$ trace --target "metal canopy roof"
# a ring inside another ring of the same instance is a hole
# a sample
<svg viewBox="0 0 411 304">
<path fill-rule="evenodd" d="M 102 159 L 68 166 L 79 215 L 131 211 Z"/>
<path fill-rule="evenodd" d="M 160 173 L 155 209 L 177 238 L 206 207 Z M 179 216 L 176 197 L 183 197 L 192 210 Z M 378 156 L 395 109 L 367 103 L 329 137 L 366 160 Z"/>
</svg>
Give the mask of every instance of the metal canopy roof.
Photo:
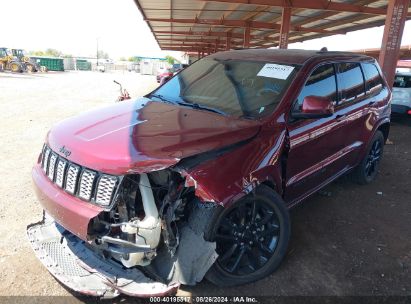
<svg viewBox="0 0 411 304">
<path fill-rule="evenodd" d="M 292 7 L 290 32 L 288 39 L 289 44 L 336 34 L 344 34 L 351 31 L 384 25 L 388 0 L 226 0 L 134 0 L 154 35 L 161 49 L 167 50 L 212 52 L 229 48 L 240 48 L 244 46 L 245 33 L 249 32 L 249 48 L 265 48 L 278 46 L 281 24 L 282 11 L 283 7 Z M 411 7 L 408 7 L 407 19 L 411 19 Z"/>
</svg>

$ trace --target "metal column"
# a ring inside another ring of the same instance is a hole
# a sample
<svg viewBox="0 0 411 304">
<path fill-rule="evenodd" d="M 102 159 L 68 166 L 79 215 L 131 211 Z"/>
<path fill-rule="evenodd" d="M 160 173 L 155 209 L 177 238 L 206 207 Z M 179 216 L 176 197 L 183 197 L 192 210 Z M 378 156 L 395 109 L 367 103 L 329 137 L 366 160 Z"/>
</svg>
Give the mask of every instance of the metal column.
<svg viewBox="0 0 411 304">
<path fill-rule="evenodd" d="M 231 48 L 231 33 L 227 33 L 226 40 L 226 50 L 230 50 Z"/>
<path fill-rule="evenodd" d="M 249 48 L 250 46 L 250 26 L 249 28 L 248 26 L 244 28 L 244 42 L 243 47 L 245 48 Z"/>
<path fill-rule="evenodd" d="M 282 9 L 282 13 L 281 26 L 279 40 L 279 48 L 282 49 L 287 49 L 288 47 L 288 40 L 290 28 L 291 14 L 291 7 L 285 7 Z"/>
<path fill-rule="evenodd" d="M 398 60 L 401 42 L 402 37 L 410 0 L 390 0 L 388 5 L 385 25 L 380 54 L 379 57 L 379 62 L 389 85 L 392 86 L 394 81 L 397 62 Z"/>
</svg>

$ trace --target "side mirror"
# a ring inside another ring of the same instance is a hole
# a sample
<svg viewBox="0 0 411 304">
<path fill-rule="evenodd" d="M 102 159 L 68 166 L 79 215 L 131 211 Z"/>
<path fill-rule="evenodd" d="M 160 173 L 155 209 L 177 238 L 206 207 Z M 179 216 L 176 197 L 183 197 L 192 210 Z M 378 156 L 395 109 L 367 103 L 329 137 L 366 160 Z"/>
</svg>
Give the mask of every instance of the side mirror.
<svg viewBox="0 0 411 304">
<path fill-rule="evenodd" d="M 305 119 L 320 118 L 331 117 L 334 113 L 334 107 L 330 99 L 324 97 L 318 96 L 314 96 L 306 96 L 303 101 L 301 112 L 293 112 L 292 115 L 293 118 L 301 118 Z"/>
</svg>

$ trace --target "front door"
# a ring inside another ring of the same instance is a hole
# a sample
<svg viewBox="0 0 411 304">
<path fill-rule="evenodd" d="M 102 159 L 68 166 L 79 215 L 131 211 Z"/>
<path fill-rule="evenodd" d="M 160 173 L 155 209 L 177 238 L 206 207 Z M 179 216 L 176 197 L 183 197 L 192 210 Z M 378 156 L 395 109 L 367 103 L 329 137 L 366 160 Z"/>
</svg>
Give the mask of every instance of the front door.
<svg viewBox="0 0 411 304">
<path fill-rule="evenodd" d="M 337 110 L 332 117 L 313 119 L 300 119 L 288 122 L 289 144 L 289 150 L 286 168 L 286 183 L 284 197 L 287 203 L 291 205 L 296 203 L 318 189 L 338 174 L 344 170 L 344 157 L 343 153 L 345 144 L 345 127 L 346 121 Z M 314 69 L 301 92 L 294 106 L 292 111 L 300 111 L 304 97 L 314 95 L 328 98 L 336 106 L 338 99 L 337 95 L 336 74 L 334 64 L 324 64 Z"/>
</svg>

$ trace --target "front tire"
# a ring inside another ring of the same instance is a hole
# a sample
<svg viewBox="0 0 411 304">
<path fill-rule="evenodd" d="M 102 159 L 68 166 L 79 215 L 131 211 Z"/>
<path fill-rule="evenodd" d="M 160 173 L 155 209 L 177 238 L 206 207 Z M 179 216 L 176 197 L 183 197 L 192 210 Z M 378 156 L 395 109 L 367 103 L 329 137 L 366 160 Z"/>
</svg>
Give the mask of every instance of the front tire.
<svg viewBox="0 0 411 304">
<path fill-rule="evenodd" d="M 22 72 L 22 68 L 21 68 L 20 64 L 14 62 L 10 64 L 10 67 L 11 71 L 15 73 Z"/>
<path fill-rule="evenodd" d="M 260 185 L 253 194 L 251 193 L 241 199 L 228 208 L 221 208 L 210 222 L 209 228 L 205 234 L 205 238 L 216 243 L 216 251 L 220 255 L 206 275 L 207 280 L 219 286 L 232 286 L 250 283 L 262 279 L 276 270 L 285 256 L 290 236 L 290 222 L 288 210 L 280 196 L 272 189 L 264 185 Z"/>
<path fill-rule="evenodd" d="M 363 185 L 371 183 L 376 177 L 378 173 L 379 165 L 381 159 L 383 155 L 383 151 L 384 145 L 385 140 L 382 131 L 377 130 L 374 135 L 367 149 L 366 155 L 358 166 L 354 169 L 353 176 L 354 180 L 358 183 Z"/>
</svg>

